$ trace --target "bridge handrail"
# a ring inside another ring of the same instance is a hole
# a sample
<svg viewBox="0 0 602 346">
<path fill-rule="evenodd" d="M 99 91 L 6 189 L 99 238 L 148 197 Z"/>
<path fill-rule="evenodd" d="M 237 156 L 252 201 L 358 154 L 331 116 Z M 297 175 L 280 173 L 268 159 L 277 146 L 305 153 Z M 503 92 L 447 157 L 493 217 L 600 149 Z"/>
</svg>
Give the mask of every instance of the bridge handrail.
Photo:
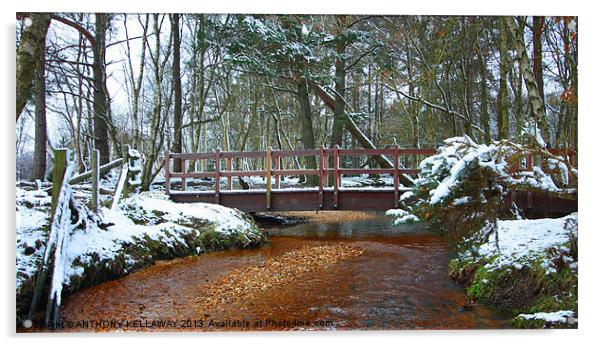
<svg viewBox="0 0 602 346">
<path fill-rule="evenodd" d="M 280 177 L 292 175 L 318 175 L 318 188 L 320 196 L 320 204 L 322 203 L 324 186 L 329 186 L 329 180 L 332 179 L 332 186 L 334 191 L 335 207 L 338 202 L 338 192 L 343 175 L 376 174 L 392 174 L 394 180 L 393 185 L 395 192 L 395 203 L 397 207 L 399 190 L 399 175 L 404 174 L 418 174 L 420 169 L 400 167 L 400 156 L 429 156 L 437 153 L 437 149 L 427 148 L 400 148 L 396 146 L 383 149 L 342 149 L 337 146 L 330 148 L 322 147 L 318 149 L 286 150 L 274 150 L 270 149 L 263 151 L 229 151 L 223 152 L 219 149 L 213 152 L 203 153 L 165 153 L 165 190 L 168 195 L 172 194 L 171 189 L 171 178 L 181 178 L 182 193 L 186 191 L 186 178 L 214 178 L 215 182 L 219 182 L 221 177 L 227 178 L 227 190 L 233 190 L 233 177 L 243 177 L 258 176 L 266 178 L 267 204 L 269 208 L 271 202 L 272 176 L 276 179 L 274 183 L 276 189 L 280 189 Z M 375 156 L 377 155 L 387 155 L 392 157 L 393 168 L 345 168 L 340 165 L 340 156 Z M 283 158 L 308 157 L 318 157 L 318 168 L 290 169 L 281 166 Z M 234 170 L 232 162 L 237 159 L 263 159 L 264 169 L 246 170 Z M 215 160 L 215 170 L 208 172 L 187 172 L 186 161 Z M 576 168 L 576 151 L 569 148 L 549 148 L 548 152 L 553 155 L 566 157 L 571 164 Z M 525 167 L 516 166 L 513 171 L 533 170 L 534 153 L 528 151 L 525 155 Z M 173 159 L 181 159 L 181 168 L 177 171 L 172 171 L 171 165 Z M 219 204 L 220 192 L 220 183 L 214 185 L 215 201 Z M 222 160 L 226 160 L 226 165 L 222 169 Z"/>
<path fill-rule="evenodd" d="M 335 204 L 343 175 L 368 174 L 392 174 L 394 178 L 394 187 L 396 201 L 398 197 L 400 174 L 417 174 L 419 170 L 400 167 L 399 156 L 420 155 L 428 156 L 436 153 L 436 149 L 426 148 L 402 148 L 394 147 L 382 149 L 341 149 L 337 146 L 330 148 L 322 147 L 318 149 L 284 150 L 274 150 L 270 148 L 264 151 L 230 151 L 222 152 L 219 148 L 215 152 L 201 153 L 165 153 L 165 188 L 167 195 L 171 194 L 171 178 L 181 178 L 182 191 L 186 191 L 186 179 L 191 178 L 214 178 L 218 183 L 221 177 L 227 178 L 227 188 L 232 191 L 233 177 L 242 177 L 257 176 L 266 177 L 266 189 L 268 196 L 268 206 L 270 202 L 270 196 L 272 185 L 272 175 L 275 179 L 275 188 L 280 190 L 280 177 L 290 175 L 318 175 L 320 199 L 322 202 L 323 188 L 328 185 L 331 178 L 335 194 Z M 388 155 L 393 157 L 393 168 L 346 168 L 340 167 L 340 156 L 374 156 L 376 155 Z M 311 157 L 318 157 L 318 168 L 290 169 L 281 167 L 281 159 L 286 158 Z M 264 159 L 264 170 L 233 170 L 232 159 Z M 210 172 L 187 172 L 186 161 L 215 160 L 215 170 Z M 174 172 L 171 168 L 173 159 L 179 159 L 182 167 Z M 220 185 L 216 183 L 214 187 L 216 203 L 219 203 Z M 226 166 L 222 170 L 221 162 L 226 159 Z M 331 168 L 329 163 L 331 159 L 333 163 Z"/>
</svg>

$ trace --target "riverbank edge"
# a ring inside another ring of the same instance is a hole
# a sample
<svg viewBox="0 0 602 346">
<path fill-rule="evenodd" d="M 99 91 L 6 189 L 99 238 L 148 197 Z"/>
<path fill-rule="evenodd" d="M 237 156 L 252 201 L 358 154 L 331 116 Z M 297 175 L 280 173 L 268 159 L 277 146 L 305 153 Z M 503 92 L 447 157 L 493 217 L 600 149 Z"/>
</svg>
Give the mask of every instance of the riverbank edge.
<svg viewBox="0 0 602 346">
<path fill-rule="evenodd" d="M 225 250 L 255 248 L 268 243 L 268 235 L 261 230 L 252 217 L 245 213 L 241 213 L 248 223 L 248 229 L 240 229 L 232 233 L 217 232 L 215 223 L 197 223 L 194 228 L 189 225 L 183 226 L 177 234 L 165 230 L 164 235 L 160 240 L 152 239 L 149 235 L 145 234 L 140 237 L 132 237 L 132 241 L 119 241 L 121 247 L 114 257 L 101 259 L 97 257 L 95 261 L 77 263 L 83 270 L 82 274 L 70 276 L 69 284 L 63 286 L 63 298 L 79 290 L 112 280 L 116 280 L 136 271 L 153 265 L 158 261 L 191 256 L 201 256 L 206 253 Z M 29 310 L 35 285 L 36 275 L 26 278 L 16 292 L 16 300 L 17 324 L 19 324 Z M 43 296 L 39 305 L 42 309 L 46 304 L 47 297 Z M 46 286 L 43 292 L 48 292 L 50 280 L 46 280 Z M 93 252 L 91 257 L 95 257 Z"/>
<path fill-rule="evenodd" d="M 470 309 L 472 303 L 477 302 L 494 310 L 505 319 L 505 327 L 521 329 L 574 329 L 578 328 L 577 319 L 573 324 L 565 321 L 548 321 L 536 318 L 524 318 L 525 314 L 535 314 L 541 311 L 578 311 L 578 276 L 577 271 L 572 270 L 567 263 L 552 256 L 554 250 L 550 251 L 540 254 L 536 259 L 530 260 L 528 264 L 519 269 L 511 265 L 495 267 L 490 266 L 497 257 L 471 258 L 461 258 L 458 253 L 448 264 L 448 273 L 450 278 L 464 287 L 467 295 L 465 308 Z M 557 270 L 553 273 L 546 269 L 543 264 L 552 259 Z M 577 244 L 567 243 L 562 245 L 569 248 Z"/>
</svg>

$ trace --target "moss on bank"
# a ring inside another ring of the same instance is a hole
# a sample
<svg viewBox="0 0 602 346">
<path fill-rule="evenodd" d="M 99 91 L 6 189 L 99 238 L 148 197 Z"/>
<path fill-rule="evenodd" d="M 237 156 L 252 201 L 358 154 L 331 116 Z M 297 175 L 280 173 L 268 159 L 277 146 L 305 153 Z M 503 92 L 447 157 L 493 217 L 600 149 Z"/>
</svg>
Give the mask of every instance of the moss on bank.
<svg viewBox="0 0 602 346">
<path fill-rule="evenodd" d="M 552 312 L 564 310 L 578 311 L 577 290 L 578 275 L 576 270 L 572 269 L 563 256 L 558 256 L 551 251 L 532 260 L 526 265 L 519 268 L 510 265 L 498 267 L 491 266 L 496 257 L 476 259 L 472 258 L 456 258 L 451 260 L 449 264 L 449 275 L 453 279 L 466 287 L 468 300 L 485 304 L 495 309 L 503 316 L 507 317 L 506 326 L 514 328 L 577 328 L 577 323 L 553 323 L 540 319 L 530 319 L 524 318 L 519 314 L 533 314 L 541 312 Z M 552 270 L 544 264 L 553 262 Z"/>
</svg>

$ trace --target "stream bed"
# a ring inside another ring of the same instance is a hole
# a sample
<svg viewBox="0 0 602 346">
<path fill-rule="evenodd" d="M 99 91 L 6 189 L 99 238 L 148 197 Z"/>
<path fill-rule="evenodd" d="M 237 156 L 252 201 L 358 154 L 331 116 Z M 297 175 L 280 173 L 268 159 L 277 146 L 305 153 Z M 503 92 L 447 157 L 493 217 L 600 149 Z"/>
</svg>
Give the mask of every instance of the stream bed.
<svg viewBox="0 0 602 346">
<path fill-rule="evenodd" d="M 65 299 L 62 317 L 76 326 L 73 330 L 97 331 L 116 330 L 170 331 L 306 330 L 456 329 L 502 328 L 503 319 L 488 308 L 475 304 L 468 310 L 463 309 L 466 296 L 464 290 L 448 278 L 447 269 L 450 253 L 442 238 L 426 231 L 421 224 L 393 226 L 390 218 L 381 213 L 339 213 L 323 215 L 317 219 L 285 228 L 272 227 L 264 229 L 270 236 L 268 244 L 258 249 L 224 251 L 161 262 L 117 280 L 111 281 L 77 292 Z M 315 247 L 337 247 L 361 250 L 361 254 L 332 260 L 316 255 Z M 298 272 L 291 270 L 281 273 L 282 265 L 304 268 Z M 242 279 L 255 282 L 248 284 Z"/>
</svg>

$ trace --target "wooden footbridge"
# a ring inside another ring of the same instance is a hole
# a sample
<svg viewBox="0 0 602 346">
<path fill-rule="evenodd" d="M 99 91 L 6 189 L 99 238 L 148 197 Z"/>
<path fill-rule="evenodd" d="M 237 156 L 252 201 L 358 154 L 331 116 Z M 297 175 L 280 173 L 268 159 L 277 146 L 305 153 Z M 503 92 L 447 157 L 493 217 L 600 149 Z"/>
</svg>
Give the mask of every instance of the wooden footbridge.
<svg viewBox="0 0 602 346">
<path fill-rule="evenodd" d="M 416 166 L 424 157 L 436 154 L 436 149 L 404 149 L 396 147 L 384 149 L 341 149 L 337 146 L 331 148 L 322 147 L 314 150 L 274 150 L 270 148 L 265 151 L 218 151 L 207 153 L 165 153 L 165 191 L 172 201 L 188 203 L 197 202 L 213 203 L 235 208 L 248 212 L 275 211 L 352 210 L 385 210 L 399 207 L 399 195 L 412 189 L 400 183 L 400 179 L 410 181 L 419 171 Z M 577 207 L 576 200 L 568 200 L 550 196 L 537 196 L 529 194 L 512 193 L 508 198 L 508 207 L 513 202 L 523 209 L 553 213 L 564 213 L 574 211 Z M 364 175 L 388 175 L 392 177 L 392 186 L 376 187 L 346 187 L 342 184 L 344 176 Z M 316 182 L 316 187 L 281 187 L 284 176 L 303 176 Z M 234 188 L 234 178 L 262 177 L 266 187 L 247 189 Z M 354 156 L 356 164 L 362 158 L 367 161 L 359 166 L 367 166 L 369 160 L 378 161 L 382 168 L 351 168 L 341 167 L 342 158 L 348 164 Z M 188 185 L 191 179 L 204 179 L 210 183 L 209 189 L 201 190 L 189 190 Z M 187 171 L 191 167 L 210 167 L 212 171 Z M 305 158 L 306 164 L 304 169 L 299 162 Z M 529 157 L 527 165 L 533 160 Z M 306 162 L 315 162 L 314 166 Z M 172 185 L 180 187 L 175 190 Z"/>
</svg>

